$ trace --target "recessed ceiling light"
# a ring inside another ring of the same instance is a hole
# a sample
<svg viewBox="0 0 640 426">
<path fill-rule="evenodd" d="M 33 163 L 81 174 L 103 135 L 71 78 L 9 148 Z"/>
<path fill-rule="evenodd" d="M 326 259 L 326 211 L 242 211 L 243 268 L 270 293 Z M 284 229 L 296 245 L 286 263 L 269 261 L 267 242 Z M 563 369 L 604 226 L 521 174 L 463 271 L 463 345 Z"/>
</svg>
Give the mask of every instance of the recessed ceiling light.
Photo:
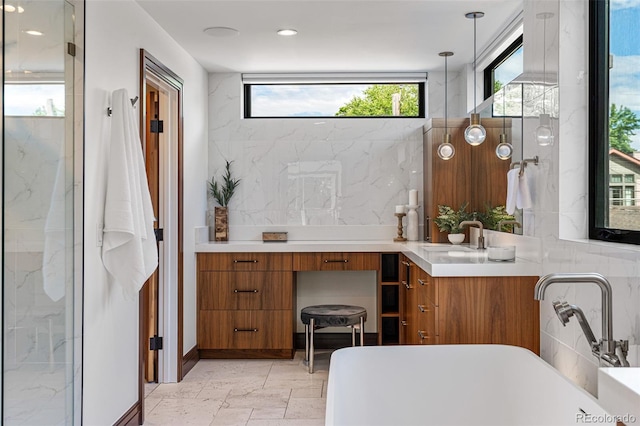
<svg viewBox="0 0 640 426">
<path fill-rule="evenodd" d="M 277 31 L 277 34 L 283 36 L 293 36 L 297 34 L 298 33 L 297 30 L 293 29 L 281 29 Z"/>
<path fill-rule="evenodd" d="M 37 36 L 42 36 L 43 34 L 42 32 L 35 30 L 24 30 L 25 33 L 30 35 Z"/>
<path fill-rule="evenodd" d="M 24 12 L 24 8 L 20 6 L 18 6 L 17 11 L 18 9 L 18 13 L 22 13 Z"/>
<path fill-rule="evenodd" d="M 10 4 L 7 4 L 3 6 L 5 7 L 0 6 L 0 8 L 9 13 L 12 13 L 16 11 L 16 7 Z"/>
<path fill-rule="evenodd" d="M 203 30 L 204 33 L 210 36 L 219 38 L 223 38 L 237 36 L 240 32 L 236 29 L 228 27 L 210 27 Z"/>
</svg>

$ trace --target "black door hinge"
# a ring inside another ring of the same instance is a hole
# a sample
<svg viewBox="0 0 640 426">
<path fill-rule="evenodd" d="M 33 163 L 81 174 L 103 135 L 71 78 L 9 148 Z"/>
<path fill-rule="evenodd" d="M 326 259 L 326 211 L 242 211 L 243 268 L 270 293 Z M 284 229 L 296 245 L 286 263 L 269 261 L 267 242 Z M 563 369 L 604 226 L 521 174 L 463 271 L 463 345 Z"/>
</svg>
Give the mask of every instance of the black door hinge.
<svg viewBox="0 0 640 426">
<path fill-rule="evenodd" d="M 151 133 L 163 133 L 163 121 L 161 120 L 151 120 L 150 124 L 151 128 Z"/>
<path fill-rule="evenodd" d="M 154 231 L 157 243 L 158 242 L 163 241 L 163 228 L 156 228 L 158 229 L 154 229 Z"/>
<path fill-rule="evenodd" d="M 163 338 L 159 336 L 156 335 L 150 338 L 150 350 L 154 351 L 163 349 Z"/>
<path fill-rule="evenodd" d="M 71 56 L 75 57 L 76 55 L 76 46 L 74 43 L 70 42 L 68 42 L 67 45 L 67 53 Z"/>
</svg>

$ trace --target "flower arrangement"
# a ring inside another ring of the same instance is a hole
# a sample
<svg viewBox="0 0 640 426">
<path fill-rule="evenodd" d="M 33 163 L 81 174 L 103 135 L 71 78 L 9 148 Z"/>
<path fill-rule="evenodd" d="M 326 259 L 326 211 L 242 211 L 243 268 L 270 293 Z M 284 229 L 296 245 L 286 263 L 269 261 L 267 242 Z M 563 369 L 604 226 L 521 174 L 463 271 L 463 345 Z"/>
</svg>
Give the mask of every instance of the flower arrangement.
<svg viewBox="0 0 640 426">
<path fill-rule="evenodd" d="M 434 220 L 434 222 L 441 232 L 447 232 L 451 234 L 463 233 L 459 225 L 461 222 L 472 219 L 473 215 L 466 211 L 469 202 L 465 202 L 457 211 L 446 205 L 438 205 L 438 209 L 439 215 Z"/>
<path fill-rule="evenodd" d="M 240 179 L 233 179 L 231 173 L 230 168 L 232 161 L 226 161 L 225 171 L 222 177 L 222 181 L 220 184 L 213 176 L 208 183 L 209 186 L 208 191 L 210 196 L 212 196 L 221 207 L 227 207 L 229 202 L 240 182 Z"/>
</svg>

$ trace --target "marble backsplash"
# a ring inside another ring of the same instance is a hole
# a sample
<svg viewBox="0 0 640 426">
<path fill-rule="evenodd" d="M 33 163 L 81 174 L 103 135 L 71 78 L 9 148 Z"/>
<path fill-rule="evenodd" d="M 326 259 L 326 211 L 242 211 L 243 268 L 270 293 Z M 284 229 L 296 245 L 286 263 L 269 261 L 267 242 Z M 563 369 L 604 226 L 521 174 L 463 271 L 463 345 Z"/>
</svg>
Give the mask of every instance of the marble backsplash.
<svg viewBox="0 0 640 426">
<path fill-rule="evenodd" d="M 233 161 L 231 168 L 234 177 L 242 180 L 230 205 L 230 226 L 261 226 L 288 225 L 293 226 L 396 225 L 395 205 L 408 203 L 408 191 L 415 188 L 422 194 L 422 133 L 423 119 L 240 119 L 242 84 L 239 74 L 211 74 L 210 82 L 209 176 L 220 177 L 226 160 Z M 209 207 L 213 209 L 213 201 L 209 199 Z M 422 206 L 419 213 L 422 218 Z"/>
</svg>

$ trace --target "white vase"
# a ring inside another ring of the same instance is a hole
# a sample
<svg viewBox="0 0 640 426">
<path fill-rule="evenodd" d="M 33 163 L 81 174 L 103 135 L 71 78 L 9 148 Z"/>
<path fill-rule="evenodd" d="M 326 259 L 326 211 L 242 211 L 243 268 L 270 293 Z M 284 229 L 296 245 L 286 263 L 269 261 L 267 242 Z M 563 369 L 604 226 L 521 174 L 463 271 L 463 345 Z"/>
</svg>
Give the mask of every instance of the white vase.
<svg viewBox="0 0 640 426">
<path fill-rule="evenodd" d="M 447 235 L 448 239 L 452 244 L 456 245 L 460 244 L 464 241 L 465 237 L 465 233 L 461 233 L 451 234 L 451 233 Z"/>
<path fill-rule="evenodd" d="M 408 206 L 407 221 L 407 241 L 418 241 L 419 239 L 418 214 L 416 208 L 419 206 L 412 205 Z"/>
</svg>

